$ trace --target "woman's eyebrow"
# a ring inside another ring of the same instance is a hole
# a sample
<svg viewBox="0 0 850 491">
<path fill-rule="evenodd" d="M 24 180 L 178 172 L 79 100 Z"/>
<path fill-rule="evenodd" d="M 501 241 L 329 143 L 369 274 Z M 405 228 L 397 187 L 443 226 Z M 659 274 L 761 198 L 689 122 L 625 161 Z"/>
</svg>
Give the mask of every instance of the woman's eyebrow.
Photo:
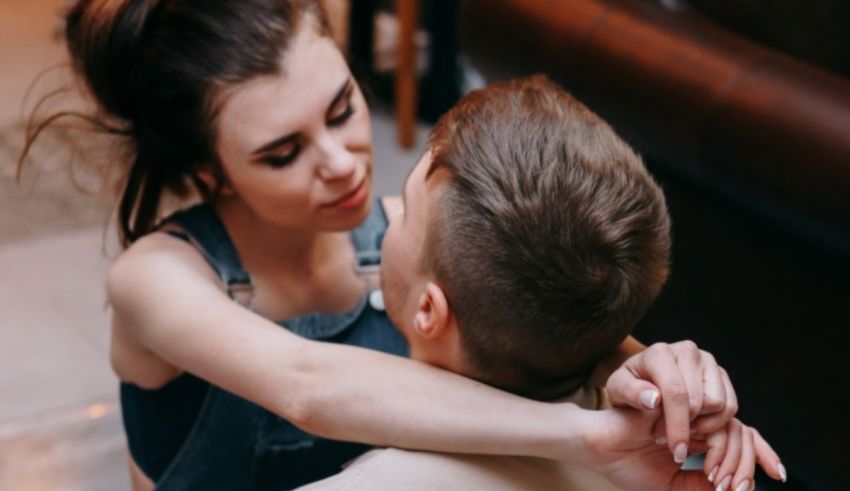
<svg viewBox="0 0 850 491">
<path fill-rule="evenodd" d="M 295 132 L 291 134 L 285 135 L 263 145 L 251 152 L 252 156 L 266 152 L 282 146 L 288 143 L 298 136 Z M 326 112 L 326 117 L 339 102 L 343 98 L 350 93 L 353 88 L 352 78 L 347 78 L 335 95 Z"/>
</svg>

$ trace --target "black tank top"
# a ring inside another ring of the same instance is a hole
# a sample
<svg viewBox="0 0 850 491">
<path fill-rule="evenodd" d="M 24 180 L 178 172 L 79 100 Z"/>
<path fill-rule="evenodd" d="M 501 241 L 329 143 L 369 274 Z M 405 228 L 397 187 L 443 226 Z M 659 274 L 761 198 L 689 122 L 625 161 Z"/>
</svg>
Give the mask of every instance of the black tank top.
<svg viewBox="0 0 850 491">
<path fill-rule="evenodd" d="M 185 372 L 161 388 L 146 390 L 130 383 L 122 383 L 120 389 L 124 425 L 131 455 L 143 472 L 157 483 L 157 489 L 285 489 L 320 479 L 339 471 L 342 464 L 369 448 L 363 445 L 326 440 L 305 433 L 265 410 Z M 404 356 L 408 355 L 406 343 L 390 323 L 382 309 L 374 309 L 365 298 L 353 311 L 338 315 L 316 313 L 280 322 L 281 326 L 304 337 L 367 347 Z M 202 253 L 221 279 L 231 297 L 243 304 L 239 296 L 250 290 L 251 276 L 243 270 L 236 251 L 224 227 L 210 206 L 199 205 L 170 217 L 169 221 L 180 225 L 188 234 L 172 234 L 190 242 Z M 360 266 L 380 264 L 380 247 L 387 222 L 380 200 L 376 200 L 372 213 L 366 222 L 351 233 Z"/>
</svg>

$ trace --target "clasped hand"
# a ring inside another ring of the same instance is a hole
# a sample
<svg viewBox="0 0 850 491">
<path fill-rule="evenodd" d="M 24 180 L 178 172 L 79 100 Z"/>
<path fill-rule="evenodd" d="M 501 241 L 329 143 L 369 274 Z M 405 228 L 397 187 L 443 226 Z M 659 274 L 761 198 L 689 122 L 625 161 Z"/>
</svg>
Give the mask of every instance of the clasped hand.
<svg viewBox="0 0 850 491">
<path fill-rule="evenodd" d="M 707 489 L 746 491 L 754 488 L 754 475 L 756 461 L 772 478 L 784 481 L 786 476 L 779 457 L 756 430 L 743 424 L 734 417 L 738 408 L 737 398 L 727 373 L 717 363 L 711 354 L 701 350 L 690 340 L 672 344 L 658 343 L 631 357 L 609 377 L 606 387 L 614 410 L 585 412 L 586 443 L 591 457 L 590 465 L 623 489 L 649 491 Z M 702 471 L 684 471 L 680 467 L 689 454 L 706 452 Z"/>
</svg>

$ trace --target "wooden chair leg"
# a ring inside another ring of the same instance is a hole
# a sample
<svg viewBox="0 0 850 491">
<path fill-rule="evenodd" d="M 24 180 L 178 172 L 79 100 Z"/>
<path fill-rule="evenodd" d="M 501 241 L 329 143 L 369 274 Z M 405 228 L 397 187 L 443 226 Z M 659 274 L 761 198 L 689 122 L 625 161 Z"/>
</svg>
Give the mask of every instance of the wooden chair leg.
<svg viewBox="0 0 850 491">
<path fill-rule="evenodd" d="M 396 128 L 399 145 L 406 149 L 412 148 L 415 142 L 415 137 L 417 105 L 417 86 L 416 53 L 414 42 L 418 13 L 418 0 L 396 0 L 396 13 L 400 24 L 397 65 L 395 79 Z"/>
</svg>

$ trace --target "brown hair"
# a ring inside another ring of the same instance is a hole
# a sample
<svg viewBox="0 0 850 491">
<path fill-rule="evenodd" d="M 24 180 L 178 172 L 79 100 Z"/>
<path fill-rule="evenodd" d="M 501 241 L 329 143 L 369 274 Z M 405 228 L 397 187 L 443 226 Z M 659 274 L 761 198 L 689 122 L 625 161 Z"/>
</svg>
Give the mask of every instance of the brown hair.
<svg viewBox="0 0 850 491">
<path fill-rule="evenodd" d="M 127 137 L 132 157 L 118 209 L 121 240 L 125 247 L 154 228 L 164 190 L 181 191 L 189 180 L 207 200 L 215 196 L 223 178 L 215 150 L 215 121 L 223 89 L 237 85 L 256 77 L 279 72 L 282 54 L 308 12 L 320 34 L 329 35 L 326 14 L 316 0 L 79 0 L 66 16 L 66 39 L 74 69 L 98 104 L 99 114 L 94 116 L 65 112 L 55 114 L 31 126 L 19 163 L 20 167 L 39 132 L 58 118 L 70 115 L 92 122 L 100 129 Z M 211 190 L 194 175 L 204 167 L 211 169 L 217 181 Z"/>
<path fill-rule="evenodd" d="M 606 123 L 543 76 L 503 83 L 470 93 L 438 121 L 428 142 L 433 159 L 428 175 L 445 168 L 452 176 L 440 194 L 438 209 L 428 228 L 424 265 L 443 287 L 458 321 L 462 342 L 473 371 L 471 375 L 489 384 L 541 400 L 559 397 L 582 382 L 591 367 L 625 338 L 661 290 L 669 271 L 670 225 L 663 194 L 638 157 Z"/>
</svg>

